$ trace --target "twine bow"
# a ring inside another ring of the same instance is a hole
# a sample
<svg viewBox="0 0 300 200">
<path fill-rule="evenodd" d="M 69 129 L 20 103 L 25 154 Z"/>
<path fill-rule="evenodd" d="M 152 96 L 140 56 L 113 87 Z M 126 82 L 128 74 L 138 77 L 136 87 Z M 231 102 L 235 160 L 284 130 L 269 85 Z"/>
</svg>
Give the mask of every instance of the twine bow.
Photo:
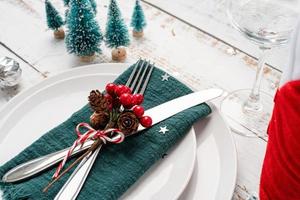
<svg viewBox="0 0 300 200">
<path fill-rule="evenodd" d="M 88 123 L 81 123 L 77 125 L 76 129 L 76 133 L 78 137 L 77 139 L 70 148 L 62 161 L 59 165 L 56 171 L 53 176 L 53 178 L 57 178 L 59 175 L 66 162 L 71 155 L 75 148 L 80 145 L 82 146 L 86 141 L 91 139 L 93 140 L 100 139 L 105 144 L 108 142 L 117 144 L 123 142 L 125 137 L 125 136 L 120 130 L 115 128 L 111 128 L 104 130 L 96 130 L 91 127 Z M 112 132 L 116 133 L 120 137 L 112 137 L 112 138 L 108 136 L 108 133 L 112 133 Z M 87 131 L 83 133 L 81 133 L 80 128 L 84 128 L 88 130 Z"/>
</svg>

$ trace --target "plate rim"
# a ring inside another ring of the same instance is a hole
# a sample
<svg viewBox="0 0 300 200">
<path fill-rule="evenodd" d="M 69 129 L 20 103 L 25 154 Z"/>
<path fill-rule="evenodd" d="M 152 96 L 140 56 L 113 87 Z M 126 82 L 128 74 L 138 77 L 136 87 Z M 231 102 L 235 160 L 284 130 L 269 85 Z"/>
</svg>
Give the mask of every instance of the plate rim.
<svg viewBox="0 0 300 200">
<path fill-rule="evenodd" d="M 238 164 L 237 153 L 236 143 L 234 139 L 233 134 L 229 126 L 226 122 L 223 114 L 220 109 L 218 109 L 216 105 L 214 103 L 210 102 L 208 102 L 208 105 L 211 106 L 212 110 L 215 112 L 217 112 L 221 119 L 224 123 L 223 123 L 225 126 L 229 137 L 232 144 L 233 152 L 232 151 L 233 155 L 234 164 L 233 162 L 234 170 L 234 178 L 233 176 L 234 182 L 232 183 L 231 190 L 230 194 L 231 194 L 229 198 L 231 199 L 233 196 L 235 188 L 237 181 L 238 170 L 237 169 L 238 166 L 236 165 Z M 220 188 L 220 185 L 219 186 Z M 219 192 L 219 189 L 218 190 Z"/>
<path fill-rule="evenodd" d="M 117 76 L 125 70 L 130 63 L 96 63 L 98 64 L 93 64 L 81 66 L 74 68 L 62 71 L 51 76 L 27 88 L 19 93 L 15 96 L 3 106 L 0 110 L 0 125 L 1 127 L 6 120 L 11 114 L 16 109 L 25 101 L 33 96 L 37 93 L 50 87 L 61 82 L 78 77 L 82 77 L 86 76 L 99 74 L 100 75 L 115 75 Z M 193 155 L 191 155 L 191 165 L 187 171 L 185 178 L 181 185 L 180 189 L 173 195 L 175 199 L 179 198 L 182 193 L 188 184 L 191 177 L 193 173 L 195 165 L 197 153 L 197 145 L 195 131 L 194 127 L 192 126 L 188 133 L 191 138 L 192 147 L 193 151 Z M 88 71 L 96 71 L 96 67 L 104 67 L 109 71 L 102 72 L 104 71 L 98 71 L 94 73 Z M 81 72 L 83 71 L 87 71 L 81 74 L 75 72 Z M 2 113 L 6 113 L 6 116 L 1 116 Z M 117 69 L 112 71 L 111 67 Z M 7 109 L 10 112 L 6 112 Z"/>
</svg>

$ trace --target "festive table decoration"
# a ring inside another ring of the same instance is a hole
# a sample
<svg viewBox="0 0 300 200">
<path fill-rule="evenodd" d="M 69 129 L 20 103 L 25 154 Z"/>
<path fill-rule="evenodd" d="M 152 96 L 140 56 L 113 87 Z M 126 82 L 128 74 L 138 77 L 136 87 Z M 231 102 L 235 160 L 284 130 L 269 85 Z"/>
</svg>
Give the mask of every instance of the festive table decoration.
<svg viewBox="0 0 300 200">
<path fill-rule="evenodd" d="M 63 0 L 64 5 L 66 8 L 64 14 L 65 19 L 64 24 L 67 24 L 67 20 L 69 12 L 69 6 L 70 0 Z"/>
<path fill-rule="evenodd" d="M 275 199 L 282 200 L 289 199 L 293 200 L 300 199 L 300 195 L 299 191 L 300 187 L 300 136 L 299 132 L 300 116 L 300 110 L 299 106 L 300 96 L 300 80 L 291 81 L 279 88 L 275 96 L 274 102 L 275 102 L 274 108 L 271 120 L 268 127 L 268 132 L 269 138 L 261 175 L 260 188 L 260 200 L 268 200 Z"/>
<path fill-rule="evenodd" d="M 159 133 L 163 134 L 167 134 L 165 133 L 169 131 L 170 130 L 166 127 L 168 126 L 162 126 L 164 127 L 160 127 Z"/>
<path fill-rule="evenodd" d="M 19 82 L 21 77 L 22 71 L 20 67 L 18 61 L 17 63 L 14 59 L 7 57 L 3 57 L 1 58 L 0 59 L 0 87 L 11 87 L 17 85 Z"/>
<path fill-rule="evenodd" d="M 111 0 L 110 3 L 108 10 L 108 14 L 106 26 L 105 36 L 106 40 L 105 41 L 107 46 L 111 48 L 113 48 L 112 53 L 112 59 L 116 61 L 123 61 L 126 59 L 126 55 L 127 55 L 125 47 L 129 45 L 130 41 L 127 27 L 123 19 L 119 8 L 117 4 L 116 0 Z"/>
<path fill-rule="evenodd" d="M 92 7 L 95 15 L 97 14 L 97 4 L 95 0 L 89 0 Z"/>
<path fill-rule="evenodd" d="M 79 123 L 77 126 L 76 131 L 78 138 L 72 145 L 64 159 L 59 165 L 53 176 L 53 180 L 48 184 L 44 191 L 48 191 L 48 189 L 76 164 L 102 144 L 106 144 L 108 142 L 117 144 L 123 142 L 126 136 L 135 132 L 140 124 L 146 128 L 152 126 L 152 119 L 148 116 L 144 116 L 144 108 L 140 105 L 143 101 L 143 95 L 139 94 L 133 94 L 130 88 L 124 85 L 117 85 L 109 82 L 106 87 L 106 93 L 104 94 L 97 90 L 92 90 L 88 98 L 90 106 L 94 113 L 90 117 L 90 124 L 84 123 Z M 61 173 L 61 171 L 72 153 L 77 146 L 82 145 L 89 140 L 95 140 L 94 144 L 81 156 L 72 163 L 66 170 Z M 87 129 L 87 131 L 81 134 L 81 128 Z M 115 137 L 116 133 L 119 137 Z"/>
<path fill-rule="evenodd" d="M 67 7 L 64 14 L 65 15 L 65 19 L 64 24 L 67 24 L 67 22 L 69 11 L 69 7 Z"/>
<path fill-rule="evenodd" d="M 127 56 L 127 52 L 125 47 L 118 47 L 112 50 L 112 60 L 119 61 L 123 61 L 125 60 Z"/>
<path fill-rule="evenodd" d="M 143 37 L 144 33 L 143 30 L 146 25 L 146 22 L 144 12 L 140 4 L 140 1 L 138 0 L 136 0 L 134 10 L 131 21 L 131 27 L 133 27 L 133 32 L 132 30 L 133 36 L 138 38 Z"/>
<path fill-rule="evenodd" d="M 63 0 L 64 6 L 69 6 L 69 4 L 70 0 Z"/>
<path fill-rule="evenodd" d="M 85 62 L 89 62 L 93 61 L 95 57 L 95 53 L 101 52 L 100 45 L 103 39 L 102 32 L 101 34 L 100 28 L 95 18 L 95 15 L 90 0 L 71 0 L 70 3 L 70 9 L 67 21 L 68 33 L 66 37 L 66 43 L 67 49 L 69 53 L 73 53 L 80 57 L 81 61 Z"/>
<path fill-rule="evenodd" d="M 65 8 L 66 7 L 67 7 L 65 11 L 65 23 L 66 25 L 67 21 L 69 10 L 70 0 L 63 0 Z M 97 2 L 96 4 L 95 0 L 89 0 L 90 2 L 95 15 L 97 14 Z"/>
<path fill-rule="evenodd" d="M 81 189 L 80 194 L 76 199 L 80 200 L 93 199 L 101 200 L 114 199 L 118 199 L 158 161 L 188 133 L 193 123 L 206 116 L 212 111 L 207 104 L 202 104 L 186 110 L 150 128 L 135 136 L 126 138 L 122 143 L 115 145 L 113 144 L 102 147 L 101 151 L 94 164 L 90 174 L 87 178 L 86 185 Z M 19 164 L 68 147 L 78 138 L 74 132 L 75 127 L 82 122 L 89 122 L 91 116 L 94 112 L 90 104 L 84 106 L 75 112 L 66 120 L 54 128 L 48 131 L 21 152 L 15 157 L 0 167 L 0 177 L 2 177 L 6 172 Z M 3 193 L 3 200 L 14 199 L 34 199 L 53 200 L 71 173 L 65 174 L 46 194 L 41 191 L 49 182 L 57 169 L 53 168 L 27 180 L 13 184 L 0 181 L 0 189 Z M 149 109 L 178 97 L 185 95 L 193 91 L 173 77 L 166 81 L 162 85 L 161 77 L 165 72 L 158 68 L 154 68 L 143 102 L 143 108 Z M 125 84 L 133 70 L 131 66 L 115 80 L 115 84 Z M 167 126 L 168 131 L 165 134 L 159 133 L 160 127 Z M 133 101 L 142 101 L 142 96 L 134 96 Z M 79 131 L 90 130 L 84 128 L 82 123 Z M 120 124 L 125 122 L 125 116 L 118 122 Z M 24 130 L 30 130 L 30 127 L 24 127 Z M 114 86 L 107 90 L 113 91 Z"/>
<path fill-rule="evenodd" d="M 58 12 L 55 8 L 51 3 L 50 1 L 46 0 L 45 2 L 45 6 L 47 21 L 48 28 L 52 29 L 54 32 L 54 37 L 57 39 L 62 39 L 65 37 L 65 33 L 63 28 L 62 27 L 62 26 L 64 23 L 62 18 Z"/>
<path fill-rule="evenodd" d="M 291 38 L 289 63 L 283 71 L 282 82 L 275 95 L 274 100 L 274 106 L 271 120 L 270 120 L 268 128 L 268 142 L 263 165 L 261 174 L 259 199 L 264 200 L 270 200 L 274 199 L 279 200 L 296 200 L 300 199 L 300 133 L 299 129 L 300 119 L 300 109 L 299 105 L 300 99 L 300 17 Z"/>
<path fill-rule="evenodd" d="M 161 76 L 161 80 L 164 81 L 168 81 L 170 77 L 170 74 L 169 76 L 166 72 L 165 74 Z"/>
</svg>

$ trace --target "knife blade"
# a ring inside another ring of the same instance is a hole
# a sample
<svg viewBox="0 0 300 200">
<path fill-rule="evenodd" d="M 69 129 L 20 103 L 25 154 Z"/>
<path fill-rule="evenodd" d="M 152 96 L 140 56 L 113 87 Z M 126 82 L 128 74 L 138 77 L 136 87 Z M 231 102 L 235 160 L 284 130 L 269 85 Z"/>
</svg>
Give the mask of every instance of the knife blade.
<svg viewBox="0 0 300 200">
<path fill-rule="evenodd" d="M 222 95 L 223 91 L 222 89 L 212 88 L 196 92 L 180 97 L 174 99 L 147 110 L 146 110 L 144 115 L 151 116 L 152 120 L 152 126 L 182 111 L 205 102 L 216 98 Z M 2 178 L 2 182 L 10 182 L 10 183 L 23 180 L 39 173 L 59 162 L 63 159 L 69 149 L 67 148 L 29 161 L 28 161 L 13 168 L 6 173 Z M 92 145 L 93 141 L 87 141 L 83 146 L 76 149 L 72 155 L 77 154 L 87 149 Z M 139 132 L 145 129 L 144 127 L 140 125 L 135 133 Z"/>
</svg>

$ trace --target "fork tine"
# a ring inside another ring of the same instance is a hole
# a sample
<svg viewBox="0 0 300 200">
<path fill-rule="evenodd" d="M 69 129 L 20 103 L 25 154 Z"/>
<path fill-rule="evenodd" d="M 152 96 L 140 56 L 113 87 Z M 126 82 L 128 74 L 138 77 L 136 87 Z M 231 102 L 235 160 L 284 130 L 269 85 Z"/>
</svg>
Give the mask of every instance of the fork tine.
<svg viewBox="0 0 300 200">
<path fill-rule="evenodd" d="M 146 61 L 144 60 L 142 60 L 142 62 L 141 66 L 138 71 L 136 75 L 135 74 L 135 78 L 132 83 L 130 87 L 131 90 L 133 91 L 136 85 L 136 83 L 139 78 L 141 72 Z"/>
<path fill-rule="evenodd" d="M 150 79 L 154 66 L 154 62 L 153 64 L 150 64 L 150 67 L 148 74 L 141 89 L 139 93 L 142 94 L 144 94 L 146 88 Z M 148 62 L 150 63 L 150 61 Z"/>
<path fill-rule="evenodd" d="M 126 83 L 126 87 L 127 85 L 129 87 L 133 79 L 135 73 L 141 61 L 142 61 L 140 57 L 139 59 L 135 64 L 134 68 L 131 73 L 131 74 Z"/>
<path fill-rule="evenodd" d="M 126 86 L 130 87 L 130 88 L 133 92 L 133 94 L 139 93 L 142 94 L 144 93 L 148 83 L 153 70 L 154 64 L 155 63 L 151 64 L 150 62 L 140 58 L 136 63 L 129 78 L 126 83 Z M 146 79 L 145 77 L 146 75 Z"/>
<path fill-rule="evenodd" d="M 135 89 L 133 93 L 134 94 L 138 93 L 140 89 L 140 87 L 144 79 L 144 75 L 145 76 L 148 69 L 148 67 L 150 63 L 148 62 L 147 61 L 145 68 L 144 66 L 143 72 L 140 78 L 139 79 L 139 80 Z"/>
</svg>

